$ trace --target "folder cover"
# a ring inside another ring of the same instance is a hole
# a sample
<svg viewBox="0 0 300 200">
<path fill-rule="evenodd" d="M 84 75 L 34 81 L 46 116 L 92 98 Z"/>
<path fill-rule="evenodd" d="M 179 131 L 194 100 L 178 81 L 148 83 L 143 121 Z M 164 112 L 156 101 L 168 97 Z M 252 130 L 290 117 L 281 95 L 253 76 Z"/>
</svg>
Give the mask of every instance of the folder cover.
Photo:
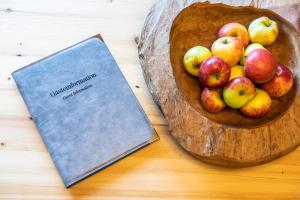
<svg viewBox="0 0 300 200">
<path fill-rule="evenodd" d="M 43 140 L 66 187 L 70 186 L 103 168 L 158 139 L 157 135 L 107 47 L 99 34 L 86 40 L 13 72 L 12 75 Z"/>
</svg>

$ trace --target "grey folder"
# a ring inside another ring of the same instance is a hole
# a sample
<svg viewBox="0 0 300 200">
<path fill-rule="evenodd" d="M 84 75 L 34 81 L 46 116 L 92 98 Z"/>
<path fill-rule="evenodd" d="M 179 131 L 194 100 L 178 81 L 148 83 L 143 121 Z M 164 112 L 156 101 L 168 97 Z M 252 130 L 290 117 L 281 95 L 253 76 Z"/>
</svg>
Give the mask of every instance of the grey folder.
<svg viewBox="0 0 300 200">
<path fill-rule="evenodd" d="M 140 148 L 158 139 L 155 132 L 133 93 L 101 37 L 98 35 L 27 66 L 12 73 L 14 79 L 45 144 L 63 180 L 66 188 Z"/>
</svg>

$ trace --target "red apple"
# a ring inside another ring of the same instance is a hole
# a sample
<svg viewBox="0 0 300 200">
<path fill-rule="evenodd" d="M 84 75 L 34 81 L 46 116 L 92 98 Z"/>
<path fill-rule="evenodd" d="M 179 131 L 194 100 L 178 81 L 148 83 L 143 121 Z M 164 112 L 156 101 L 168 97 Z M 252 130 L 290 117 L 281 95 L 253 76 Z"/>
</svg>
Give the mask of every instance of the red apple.
<svg viewBox="0 0 300 200">
<path fill-rule="evenodd" d="M 199 74 L 199 79 L 203 86 L 211 88 L 217 88 L 226 85 L 230 77 L 231 70 L 228 64 L 222 59 L 218 57 L 210 57 L 203 62 L 200 67 Z"/>
<path fill-rule="evenodd" d="M 226 104 L 227 105 L 232 108 L 236 109 L 240 108 L 250 101 L 256 94 L 256 89 L 253 83 L 248 78 L 244 77 L 237 77 L 232 80 L 224 87 L 223 92 L 223 97 Z"/>
<path fill-rule="evenodd" d="M 255 83 L 265 83 L 271 80 L 275 75 L 277 66 L 277 62 L 275 58 L 272 54 L 272 53 L 265 49 L 256 49 L 252 51 L 251 51 L 249 55 L 247 56 L 245 60 L 245 64 L 244 68 L 245 76 L 252 80 Z"/>
<path fill-rule="evenodd" d="M 266 115 L 271 109 L 272 101 L 268 93 L 261 89 L 258 89 L 257 87 L 255 97 L 242 107 L 241 106 L 240 112 L 244 115 L 248 117 L 255 118 L 262 117 Z"/>
<path fill-rule="evenodd" d="M 211 51 L 213 56 L 216 56 L 221 58 L 231 66 L 233 66 L 237 64 L 240 60 L 243 55 L 244 51 L 243 43 L 237 38 L 235 37 L 222 37 L 218 39 L 212 44 Z"/>
<path fill-rule="evenodd" d="M 218 33 L 218 36 L 221 37 L 227 36 L 236 37 L 242 41 L 244 47 L 248 47 L 247 46 L 249 42 L 249 37 L 247 29 L 241 24 L 239 23 L 229 23 L 223 26 L 222 26 Z"/>
<path fill-rule="evenodd" d="M 220 89 L 210 89 L 206 88 L 202 91 L 201 96 L 201 101 L 204 108 L 208 111 L 212 113 L 216 113 L 221 111 L 226 107 L 225 103 L 222 98 L 222 90 Z"/>
<path fill-rule="evenodd" d="M 283 96 L 289 92 L 293 86 L 294 82 L 293 74 L 292 73 L 288 68 L 283 65 L 280 64 L 277 66 L 277 70 L 275 75 L 273 79 L 270 81 L 262 85 L 262 89 L 263 89 L 273 98 L 279 97 Z"/>
</svg>

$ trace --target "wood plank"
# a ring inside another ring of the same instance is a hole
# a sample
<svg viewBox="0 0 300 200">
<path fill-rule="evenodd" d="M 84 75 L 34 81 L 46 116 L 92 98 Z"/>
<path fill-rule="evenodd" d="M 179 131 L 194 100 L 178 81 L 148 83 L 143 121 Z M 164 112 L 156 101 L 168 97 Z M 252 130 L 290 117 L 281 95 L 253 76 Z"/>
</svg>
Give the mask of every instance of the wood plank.
<svg viewBox="0 0 300 200">
<path fill-rule="evenodd" d="M 259 199 L 300 199 L 300 150 L 298 149 L 287 156 L 261 166 L 237 169 L 231 169 L 213 166 L 197 160 L 188 154 L 178 146 L 170 135 L 165 120 L 149 94 L 144 81 L 138 59 L 136 47 L 133 38 L 140 33 L 146 15 L 155 0 L 39 0 L 1 0 L 0 5 L 0 129 L 0 200 L 21 199 L 35 200 L 48 199 L 72 199 L 81 200 L 92 199 L 96 200 L 131 199 Z M 121 68 L 130 85 L 160 136 L 162 140 L 139 151 L 83 181 L 70 189 L 66 190 L 34 125 L 12 79 L 8 80 L 12 71 L 54 52 L 91 36 L 97 33 L 101 33 Z"/>
</svg>

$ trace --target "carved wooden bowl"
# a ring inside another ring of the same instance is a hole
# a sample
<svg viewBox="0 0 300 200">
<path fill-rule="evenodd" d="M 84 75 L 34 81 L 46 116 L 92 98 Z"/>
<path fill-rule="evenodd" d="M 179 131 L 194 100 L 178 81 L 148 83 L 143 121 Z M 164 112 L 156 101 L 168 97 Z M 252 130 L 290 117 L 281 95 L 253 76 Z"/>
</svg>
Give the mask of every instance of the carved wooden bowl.
<svg viewBox="0 0 300 200">
<path fill-rule="evenodd" d="M 241 1 L 239 7 L 221 4 L 195 3 L 188 6 L 175 0 L 158 2 L 160 7 L 150 13 L 144 27 L 139 45 L 139 54 L 145 77 L 149 89 L 169 123 L 171 133 L 183 148 L 195 156 L 207 162 L 228 166 L 247 166 L 265 162 L 287 153 L 297 147 L 300 142 L 300 92 L 299 88 L 300 66 L 299 43 L 298 33 L 294 26 L 273 11 L 266 9 L 258 9 L 248 5 L 248 1 Z M 262 16 L 267 16 L 278 23 L 280 27 L 280 33 L 275 43 L 267 48 L 276 56 L 279 62 L 289 67 L 294 74 L 296 82 L 291 92 L 281 98 L 272 100 L 272 109 L 265 117 L 255 119 L 244 117 L 236 110 L 228 108 L 221 112 L 216 114 L 209 113 L 203 109 L 200 99 L 202 88 L 198 79 L 189 75 L 184 69 L 182 61 L 185 52 L 193 46 L 200 45 L 210 48 L 212 43 L 217 39 L 217 32 L 222 25 L 232 22 L 238 22 L 248 27 L 251 21 Z"/>
</svg>

